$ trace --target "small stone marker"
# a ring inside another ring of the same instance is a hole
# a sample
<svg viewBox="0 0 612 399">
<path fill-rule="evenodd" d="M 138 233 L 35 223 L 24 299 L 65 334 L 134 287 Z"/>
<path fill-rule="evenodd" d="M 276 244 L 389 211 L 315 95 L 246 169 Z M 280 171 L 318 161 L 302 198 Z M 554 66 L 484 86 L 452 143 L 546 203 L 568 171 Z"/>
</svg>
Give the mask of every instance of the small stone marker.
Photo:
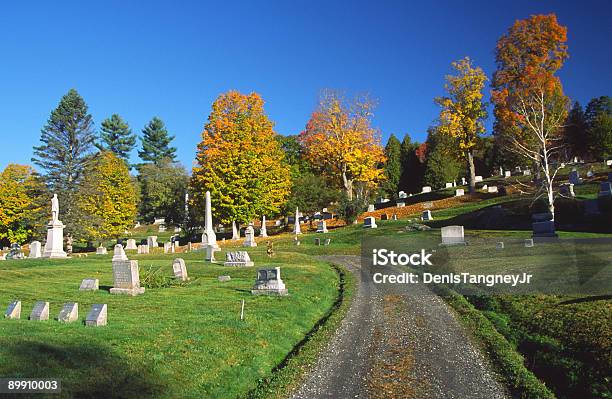
<svg viewBox="0 0 612 399">
<path fill-rule="evenodd" d="M 555 224 L 551 213 L 547 212 L 542 213 L 537 213 L 532 215 L 532 225 L 533 237 L 557 237 L 555 230 Z"/>
<path fill-rule="evenodd" d="M 318 222 L 317 231 L 315 232 L 320 233 L 328 233 L 328 232 L 325 220 L 321 220 Z"/>
<path fill-rule="evenodd" d="M 532 239 L 525 239 L 524 241 L 524 245 L 527 249 L 528 248 L 534 247 L 534 240 Z"/>
<path fill-rule="evenodd" d="M 107 254 L 107 250 L 106 247 L 101 246 L 96 249 L 96 254 L 99 255 L 105 255 Z"/>
<path fill-rule="evenodd" d="M 408 197 L 407 193 L 406 193 L 403 191 L 399 191 L 398 196 L 398 198 L 403 199 L 404 199 Z"/>
<path fill-rule="evenodd" d="M 321 241 L 320 238 L 315 238 L 314 241 L 314 245 L 319 246 L 321 245 Z"/>
<path fill-rule="evenodd" d="M 255 241 L 255 234 L 254 229 L 252 225 L 249 225 L 245 230 L 245 239 L 242 245 L 242 246 L 247 247 L 255 247 L 258 245 Z"/>
<path fill-rule="evenodd" d="M 466 178 L 464 177 L 461 178 L 461 183 L 462 185 L 466 185 L 467 183 Z"/>
<path fill-rule="evenodd" d="M 523 175 L 524 176 L 529 176 L 531 175 L 531 171 L 528 169 L 522 171 Z"/>
<path fill-rule="evenodd" d="M 113 281 L 114 287 L 110 289 L 110 294 L 120 294 L 134 296 L 141 294 L 145 292 L 145 287 L 140 287 L 139 274 L 138 261 L 134 260 L 128 260 L 126 261 L 118 261 L 112 262 L 113 276 Z"/>
<path fill-rule="evenodd" d="M 231 277 L 228 275 L 221 275 L 223 276 L 218 276 L 218 281 L 221 282 L 226 282 L 231 280 Z"/>
<path fill-rule="evenodd" d="M 31 320 L 41 321 L 48 320 L 49 318 L 49 302 L 41 301 L 37 301 L 39 302 L 36 302 L 32 311 L 29 318 Z"/>
<path fill-rule="evenodd" d="M 511 176 L 511 171 L 507 170 L 509 171 L 505 171 L 504 176 L 506 178 L 512 177 Z"/>
<path fill-rule="evenodd" d="M 392 216 L 392 220 L 396 220 L 394 221 L 398 220 L 397 215 L 398 214 L 393 214 Z"/>
<path fill-rule="evenodd" d="M 375 218 L 371 216 L 367 217 L 364 220 L 363 228 L 377 228 L 377 226 L 375 222 Z"/>
<path fill-rule="evenodd" d="M 445 188 L 451 188 L 453 187 L 453 183 L 446 183 L 445 186 Z"/>
<path fill-rule="evenodd" d="M 487 191 L 489 192 L 487 193 L 498 193 L 498 189 L 497 186 L 492 186 L 488 187 Z"/>
<path fill-rule="evenodd" d="M 423 186 L 422 189 L 422 193 L 430 193 L 432 190 L 431 186 Z"/>
<path fill-rule="evenodd" d="M 137 250 L 136 241 L 135 239 L 128 239 L 126 245 L 125 250 Z"/>
<path fill-rule="evenodd" d="M 456 189 L 455 195 L 456 197 L 463 196 L 464 196 L 464 189 Z"/>
<path fill-rule="evenodd" d="M 219 251 L 221 249 L 216 247 L 208 245 L 208 246 L 205 247 L 205 252 L 206 252 L 205 256 L 205 260 L 210 262 L 214 262 L 216 260 L 215 256 L 215 252 Z"/>
<path fill-rule="evenodd" d="M 112 260 L 113 262 L 116 261 L 128 260 L 128 257 L 126 255 L 122 245 L 117 243 L 114 247 L 114 254 Z"/>
<path fill-rule="evenodd" d="M 326 238 L 324 242 L 325 247 L 326 246 L 330 245 L 331 241 L 331 239 L 330 238 Z"/>
<path fill-rule="evenodd" d="M 39 258 L 42 256 L 41 249 L 41 243 L 38 241 L 34 241 L 30 243 L 30 252 L 28 256 L 28 258 L 32 259 L 33 258 Z"/>
<path fill-rule="evenodd" d="M 224 266 L 245 267 L 249 267 L 254 266 L 254 262 L 252 262 L 247 251 L 231 251 L 226 253 L 226 261 L 224 262 Z"/>
<path fill-rule="evenodd" d="M 79 290 L 82 291 L 95 291 L 99 289 L 99 279 L 87 278 L 82 280 Z"/>
<path fill-rule="evenodd" d="M 496 244 L 496 248 L 499 250 L 504 249 L 505 247 L 504 242 L 499 242 Z"/>
<path fill-rule="evenodd" d="M 367 212 L 374 212 L 375 210 L 375 205 L 373 204 L 369 204 L 368 207 Z"/>
<path fill-rule="evenodd" d="M 446 226 L 441 228 L 442 245 L 465 245 L 464 232 L 464 226 Z"/>
<path fill-rule="evenodd" d="M 85 323 L 86 326 L 107 326 L 107 304 L 94 304 L 91 309 L 86 318 Z"/>
<path fill-rule="evenodd" d="M 254 295 L 276 295 L 283 296 L 288 294 L 288 290 L 286 288 L 284 283 L 281 278 L 280 271 L 280 266 L 275 268 L 261 269 L 257 270 L 257 279 L 251 293 Z"/>
<path fill-rule="evenodd" d="M 389 215 L 385 213 L 382 213 L 380 219 L 383 220 L 389 220 Z"/>
<path fill-rule="evenodd" d="M 10 319 L 20 319 L 21 311 L 21 301 L 14 301 L 9 304 L 4 317 Z"/>
<path fill-rule="evenodd" d="M 60 322 L 68 323 L 76 321 L 78 318 L 78 303 L 73 302 L 69 302 L 64 304 L 58 316 L 57 320 Z"/>
<path fill-rule="evenodd" d="M 180 280 L 183 281 L 187 281 L 188 277 L 185 263 L 183 259 L 181 258 L 175 258 L 172 265 L 174 276 L 175 278 Z"/>
<path fill-rule="evenodd" d="M 147 244 L 150 248 L 154 248 L 158 246 L 157 239 L 159 237 L 155 236 L 148 236 L 147 239 Z"/>
<path fill-rule="evenodd" d="M 170 242 L 165 242 L 164 241 L 163 248 L 164 253 L 170 253 L 172 249 L 172 243 Z"/>
<path fill-rule="evenodd" d="M 403 202 L 397 202 L 396 205 L 398 208 L 405 207 L 405 203 Z"/>
<path fill-rule="evenodd" d="M 428 221 L 433 220 L 433 218 L 430 210 L 426 210 L 422 212 L 421 220 L 424 221 Z"/>
</svg>

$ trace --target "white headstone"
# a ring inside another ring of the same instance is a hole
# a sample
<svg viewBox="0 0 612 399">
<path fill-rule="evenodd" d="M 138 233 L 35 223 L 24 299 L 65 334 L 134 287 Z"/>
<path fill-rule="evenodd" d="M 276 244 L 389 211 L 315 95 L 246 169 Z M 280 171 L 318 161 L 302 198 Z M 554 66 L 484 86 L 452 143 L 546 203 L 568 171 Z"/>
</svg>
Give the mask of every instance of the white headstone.
<svg viewBox="0 0 612 399">
<path fill-rule="evenodd" d="M 127 242 L 125 249 L 128 250 L 136 250 L 137 248 L 136 244 L 136 240 L 134 239 L 128 239 Z"/>
<path fill-rule="evenodd" d="M 49 302 L 41 301 L 37 301 L 39 302 L 36 302 L 32 311 L 29 318 L 31 320 L 41 321 L 48 320 L 49 318 Z"/>
<path fill-rule="evenodd" d="M 117 261 L 128 260 L 128 258 L 126 255 L 122 245 L 117 243 L 114 247 L 114 252 L 113 256 L 112 261 Z"/>
<path fill-rule="evenodd" d="M 64 304 L 58 316 L 57 321 L 65 323 L 70 323 L 78 320 L 78 303 L 73 302 L 69 302 Z"/>
<path fill-rule="evenodd" d="M 463 196 L 464 194 L 464 189 L 456 189 L 455 196 Z"/>
<path fill-rule="evenodd" d="M 498 190 L 497 186 L 492 186 L 488 187 L 488 193 L 498 193 Z"/>
<path fill-rule="evenodd" d="M 230 251 L 226 253 L 226 261 L 224 262 L 224 266 L 245 267 L 250 267 L 255 265 L 251 260 L 247 251 Z"/>
<path fill-rule="evenodd" d="M 371 216 L 364 218 L 364 222 L 363 227 L 366 228 L 377 228 L 377 226 L 375 222 L 375 218 Z"/>
<path fill-rule="evenodd" d="M 41 243 L 38 241 L 34 241 L 30 243 L 30 252 L 28 256 L 28 258 L 39 258 L 42 256 L 41 249 Z"/>
<path fill-rule="evenodd" d="M 328 231 L 326 225 L 326 221 L 324 220 L 320 220 L 319 222 L 318 220 L 317 231 L 315 232 L 320 233 L 327 233 Z"/>
<path fill-rule="evenodd" d="M 107 304 L 94 304 L 91 309 L 86 318 L 85 322 L 86 326 L 107 326 Z"/>
<path fill-rule="evenodd" d="M 397 202 L 396 205 L 396 207 L 401 208 L 401 207 L 405 207 L 405 203 L 403 202 Z"/>
<path fill-rule="evenodd" d="M 170 253 L 172 250 L 172 243 L 170 242 L 164 242 L 163 247 L 164 253 Z"/>
<path fill-rule="evenodd" d="M 496 245 L 496 249 L 500 250 L 505 248 L 504 242 L 498 242 Z"/>
<path fill-rule="evenodd" d="M 79 290 L 82 291 L 97 291 L 99 288 L 99 279 L 88 278 L 82 280 Z"/>
<path fill-rule="evenodd" d="M 433 218 L 430 210 L 426 210 L 422 212 L 421 220 L 424 221 L 428 221 L 433 220 Z"/>
<path fill-rule="evenodd" d="M 467 182 L 465 177 L 462 177 L 461 179 L 462 183 L 460 184 L 465 185 L 467 184 Z"/>
<path fill-rule="evenodd" d="M 524 242 L 524 246 L 530 248 L 534 246 L 534 240 L 532 239 L 525 239 Z"/>
<path fill-rule="evenodd" d="M 107 254 L 107 250 L 106 247 L 102 246 L 101 246 L 97 248 L 96 249 L 96 254 L 101 255 L 105 255 Z"/>
<path fill-rule="evenodd" d="M 407 198 L 408 196 L 404 191 L 400 191 L 398 194 L 398 198 L 403 199 Z"/>
<path fill-rule="evenodd" d="M 451 188 L 453 187 L 453 183 L 446 183 L 445 186 L 445 188 Z"/>
<path fill-rule="evenodd" d="M 429 186 L 423 186 L 422 189 L 422 193 L 428 193 L 432 191 L 431 187 Z"/>
<path fill-rule="evenodd" d="M 21 311 L 21 301 L 14 301 L 9 304 L 9 305 L 5 313 L 5 318 L 10 319 L 20 319 Z"/>
<path fill-rule="evenodd" d="M 480 176 L 475 176 L 475 182 L 481 182 L 483 181 L 483 177 L 479 175 Z"/>
<path fill-rule="evenodd" d="M 456 245 L 465 244 L 464 233 L 464 226 L 446 226 L 441 228 L 442 245 Z"/>
<path fill-rule="evenodd" d="M 254 286 L 250 292 L 254 295 L 279 295 L 283 296 L 289 294 L 281 278 L 280 271 L 280 266 L 272 269 L 259 269 L 257 272 L 257 279 Z"/>
<path fill-rule="evenodd" d="M 147 244 L 149 247 L 150 248 L 154 248 L 158 247 L 157 236 L 148 236 L 147 239 Z"/>
<path fill-rule="evenodd" d="M 175 258 L 172 265 L 174 275 L 176 279 L 178 279 L 182 281 L 187 281 L 188 279 L 186 267 L 184 260 L 181 258 Z"/>
<path fill-rule="evenodd" d="M 249 225 L 245 230 L 245 239 L 242 245 L 242 246 L 247 247 L 255 247 L 258 245 L 255 241 L 255 234 L 254 229 L 252 225 Z M 296 225 L 299 226 L 299 223 Z"/>
<path fill-rule="evenodd" d="M 263 216 L 262 217 L 261 228 L 260 233 L 260 237 L 268 237 L 267 232 L 266 223 L 266 219 L 265 215 Z"/>
<path fill-rule="evenodd" d="M 369 204 L 368 207 L 367 212 L 374 212 L 375 210 L 375 205 L 373 204 Z"/>
<path fill-rule="evenodd" d="M 116 261 L 112 262 L 113 278 L 113 283 L 114 287 L 110 289 L 110 294 L 122 294 L 131 296 L 135 296 L 144 293 L 145 289 L 144 287 L 140 287 L 139 274 L 138 261 L 134 260 L 126 260 L 122 261 Z"/>
<path fill-rule="evenodd" d="M 216 241 L 216 235 L 213 228 L 211 200 L 210 192 L 207 190 L 205 200 L 205 229 L 202 235 L 202 245 L 205 247 L 210 246 L 216 249 L 220 249 Z"/>
<path fill-rule="evenodd" d="M 66 258 L 67 254 L 63 249 L 63 230 L 66 226 L 58 219 L 59 215 L 59 202 L 56 194 L 55 193 L 51 201 L 52 205 L 52 217 L 47 226 L 47 239 L 42 257 L 45 258 Z"/>
<path fill-rule="evenodd" d="M 240 239 L 240 235 L 236 225 L 236 221 L 232 221 L 232 240 L 235 241 L 239 240 Z"/>
</svg>

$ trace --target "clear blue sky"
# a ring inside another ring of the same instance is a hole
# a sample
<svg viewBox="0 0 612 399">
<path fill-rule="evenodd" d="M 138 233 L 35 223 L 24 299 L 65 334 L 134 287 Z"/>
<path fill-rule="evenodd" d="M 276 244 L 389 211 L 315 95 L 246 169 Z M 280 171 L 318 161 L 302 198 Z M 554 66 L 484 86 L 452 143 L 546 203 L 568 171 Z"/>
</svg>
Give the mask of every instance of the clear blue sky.
<svg viewBox="0 0 612 399">
<path fill-rule="evenodd" d="M 112 113 L 120 113 L 137 133 L 154 114 L 162 118 L 175 138 L 180 162 L 191 168 L 196 146 L 214 98 L 230 89 L 259 92 L 266 101 L 266 110 L 280 134 L 296 134 L 302 130 L 322 88 L 337 88 L 352 93 L 368 93 L 380 102 L 374 120 L 386 140 L 391 131 L 401 136 L 406 132 L 421 142 L 438 111 L 432 99 L 442 93 L 444 75 L 449 72 L 449 63 L 468 54 L 490 76 L 494 68 L 494 43 L 514 21 L 538 13 L 556 13 L 561 24 L 568 26 L 570 58 L 560 73 L 567 95 L 583 104 L 595 96 L 612 95 L 611 6 L 609 1 L 582 2 L 507 1 L 457 2 L 363 1 L 261 1 L 169 2 L 103 1 L 96 2 L 16 1 L 3 4 L 0 21 L 0 134 L 4 147 L 0 154 L 0 168 L 11 162 L 30 163 L 32 147 L 39 142 L 41 128 L 63 94 L 75 87 L 87 101 L 97 126 Z"/>
</svg>

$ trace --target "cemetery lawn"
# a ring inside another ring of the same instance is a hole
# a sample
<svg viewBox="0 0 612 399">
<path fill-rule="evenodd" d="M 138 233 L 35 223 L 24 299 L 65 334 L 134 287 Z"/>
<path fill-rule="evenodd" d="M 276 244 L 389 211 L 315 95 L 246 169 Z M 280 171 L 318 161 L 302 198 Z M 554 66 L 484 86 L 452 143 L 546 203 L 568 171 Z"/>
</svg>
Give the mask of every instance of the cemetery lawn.
<svg viewBox="0 0 612 399">
<path fill-rule="evenodd" d="M 232 398 L 244 396 L 256 389 L 260 380 L 270 377 L 272 371 L 334 306 L 340 289 L 338 274 L 330 265 L 302 254 L 277 252 L 273 259 L 265 257 L 265 245 L 250 251 L 255 268 L 231 268 L 205 263 L 201 252 L 176 255 L 127 255 L 139 260 L 141 276 L 151 267 L 153 271 L 162 266 L 163 275 L 172 276 L 171 259 L 181 256 L 185 259 L 191 280 L 187 285 L 162 288 L 147 288 L 145 294 L 135 297 L 112 295 L 107 291 L 112 284 L 111 255 L 63 260 L 37 260 L 5 261 L 0 264 L 0 304 L 5 308 L 11 300 L 22 300 L 21 320 L 0 319 L 0 377 L 17 377 L 58 378 L 62 380 L 62 397 L 89 397 Z M 256 267 L 280 266 L 290 295 L 285 297 L 252 296 L 249 291 L 254 283 Z M 79 302 L 79 322 L 62 324 L 54 320 L 39 322 L 26 320 L 34 304 L 38 300 L 50 301 L 50 318 L 56 318 L 64 302 Z M 82 322 L 93 303 L 108 303 L 108 327 L 85 327 Z M 96 292 L 79 292 L 80 281 L 88 277 L 100 279 L 100 290 Z M 245 321 L 239 321 L 240 304 L 245 299 Z M 217 276 L 228 274 L 232 279 L 228 282 L 217 282 Z M 285 385 L 298 378 L 296 373 L 290 373 Z M 222 251 L 216 258 L 225 259 Z"/>
</svg>

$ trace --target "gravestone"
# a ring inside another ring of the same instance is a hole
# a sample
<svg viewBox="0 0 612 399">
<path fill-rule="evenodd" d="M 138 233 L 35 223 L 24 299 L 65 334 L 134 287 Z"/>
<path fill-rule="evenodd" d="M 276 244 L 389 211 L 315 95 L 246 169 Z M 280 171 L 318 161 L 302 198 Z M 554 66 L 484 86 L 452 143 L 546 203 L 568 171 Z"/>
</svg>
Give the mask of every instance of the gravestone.
<svg viewBox="0 0 612 399">
<path fill-rule="evenodd" d="M 481 182 L 483 181 L 483 177 L 481 176 L 475 176 L 475 182 Z"/>
<path fill-rule="evenodd" d="M 398 208 L 405 207 L 405 203 L 403 202 L 397 202 L 396 205 Z"/>
<path fill-rule="evenodd" d="M 504 173 L 504 177 L 507 178 L 511 177 L 511 171 L 505 171 Z"/>
<path fill-rule="evenodd" d="M 232 221 L 232 240 L 235 241 L 239 240 L 240 238 L 239 230 L 238 229 L 235 221 Z"/>
<path fill-rule="evenodd" d="M 257 272 L 257 279 L 251 291 L 252 295 L 279 295 L 281 296 L 288 295 L 288 291 L 286 288 L 284 283 L 281 278 L 280 267 L 275 268 L 259 269 Z"/>
<path fill-rule="evenodd" d="M 465 245 L 464 232 L 464 226 L 446 226 L 441 228 L 442 245 Z"/>
<path fill-rule="evenodd" d="M 453 187 L 453 183 L 446 183 L 445 186 L 445 188 L 451 188 Z"/>
<path fill-rule="evenodd" d="M 268 237 L 267 232 L 266 221 L 266 217 L 262 215 L 262 219 L 260 233 L 260 237 Z"/>
<path fill-rule="evenodd" d="M 398 220 L 397 214 L 393 214 L 392 216 L 392 220 L 394 220 L 394 221 Z"/>
<path fill-rule="evenodd" d="M 173 249 L 172 243 L 170 242 L 164 242 L 163 246 L 163 250 L 166 254 L 171 252 Z"/>
<path fill-rule="evenodd" d="M 136 241 L 135 239 L 128 239 L 127 242 L 125 249 L 126 250 L 137 250 Z"/>
<path fill-rule="evenodd" d="M 574 185 L 570 183 L 563 183 L 565 184 L 561 184 L 559 190 L 560 194 L 566 196 L 574 198 L 575 196 L 574 190 L 573 189 Z"/>
<path fill-rule="evenodd" d="M 7 258 L 10 259 L 24 259 L 25 257 L 21 247 L 18 243 L 12 243 L 8 254 L 7 253 Z"/>
<path fill-rule="evenodd" d="M 49 318 L 49 302 L 41 301 L 37 301 L 34 306 L 29 318 L 31 320 L 41 321 L 48 320 Z"/>
<path fill-rule="evenodd" d="M 588 170 L 590 171 L 587 171 L 586 177 L 589 178 L 593 177 L 594 175 L 593 171 L 592 170 Z"/>
<path fill-rule="evenodd" d="M 301 234 L 300 221 L 299 210 L 297 206 L 296 208 L 294 224 L 294 227 L 293 234 L 297 235 Z"/>
<path fill-rule="evenodd" d="M 255 247 L 258 245 L 257 244 L 254 239 L 255 235 L 254 229 L 252 225 L 249 225 L 245 230 L 245 239 L 242 245 L 244 247 Z M 296 225 L 299 226 L 299 224 Z"/>
<path fill-rule="evenodd" d="M 147 246 L 150 248 L 154 248 L 158 247 L 157 238 L 159 237 L 155 236 L 148 236 L 147 239 Z"/>
<path fill-rule="evenodd" d="M 527 249 L 528 248 L 534 247 L 534 240 L 532 239 L 525 239 L 524 241 L 524 245 Z"/>
<path fill-rule="evenodd" d="M 574 170 L 570 172 L 569 177 L 569 182 L 572 184 L 577 185 L 581 184 L 582 180 L 579 176 L 579 174 L 577 170 Z"/>
<path fill-rule="evenodd" d="M 383 213 L 382 215 L 381 213 L 381 220 L 389 220 L 389 215 L 387 213 Z"/>
<path fill-rule="evenodd" d="M 558 236 L 555 231 L 555 224 L 553 219 L 552 221 L 552 214 L 548 212 L 538 213 L 532 215 L 532 230 L 533 232 L 532 237 L 556 237 Z"/>
<path fill-rule="evenodd" d="M 369 204 L 368 207 L 367 212 L 374 212 L 375 210 L 375 205 L 373 204 Z"/>
<path fill-rule="evenodd" d="M 121 261 L 128 260 L 128 258 L 126 255 L 122 245 L 117 243 L 114 247 L 114 252 L 113 256 L 112 261 Z"/>
<path fill-rule="evenodd" d="M 524 170 L 523 171 L 523 176 L 529 176 L 531 175 L 531 171 L 528 169 Z"/>
<path fill-rule="evenodd" d="M 247 267 L 254 266 L 254 262 L 251 261 L 249 254 L 245 251 L 230 251 L 226 253 L 226 261 L 224 262 L 224 266 Z"/>
<path fill-rule="evenodd" d="M 140 286 L 138 261 L 134 260 L 125 260 L 123 261 L 116 261 L 112 262 L 113 278 L 113 283 L 114 287 L 110 289 L 110 293 L 114 294 L 134 296 L 145 293 L 145 288 Z"/>
<path fill-rule="evenodd" d="M 215 232 L 213 228 L 212 211 L 211 204 L 211 198 L 210 191 L 206 191 L 205 196 L 205 227 L 202 236 L 201 240 L 203 248 L 210 246 L 216 249 L 219 249 L 219 246 L 216 241 L 216 236 Z"/>
<path fill-rule="evenodd" d="M 38 241 L 34 241 L 30 243 L 30 252 L 28 256 L 28 258 L 32 259 L 33 258 L 39 258 L 42 256 L 41 249 L 41 243 Z"/>
<path fill-rule="evenodd" d="M 325 247 L 326 246 L 330 245 L 331 241 L 331 239 L 330 238 L 326 238 L 324 242 Z"/>
<path fill-rule="evenodd" d="M 175 258 L 172 265 L 174 276 L 175 278 L 180 280 L 183 281 L 187 281 L 188 277 L 185 263 L 183 259 L 181 258 Z"/>
<path fill-rule="evenodd" d="M 73 302 L 69 302 L 64 304 L 58 316 L 57 321 L 65 323 L 70 323 L 76 321 L 78 318 L 78 303 Z"/>
<path fill-rule="evenodd" d="M 318 222 L 316 233 L 328 233 L 327 227 L 326 225 L 326 221 L 322 220 Z"/>
<path fill-rule="evenodd" d="M 51 200 L 52 215 L 47 227 L 47 238 L 42 256 L 45 258 L 66 258 L 67 254 L 63 249 L 63 230 L 66 226 L 58 219 L 59 215 L 59 203 L 56 193 Z"/>
<path fill-rule="evenodd" d="M 612 199 L 612 183 L 608 181 L 600 183 L 600 187 L 598 195 L 599 200 L 600 199 Z"/>
<path fill-rule="evenodd" d="M 21 311 L 21 301 L 12 301 L 8 306 L 8 307 L 5 313 L 4 317 L 8 319 L 20 319 Z"/>
<path fill-rule="evenodd" d="M 433 189 L 429 186 L 423 186 L 422 189 L 422 193 L 430 193 L 432 190 Z"/>
<path fill-rule="evenodd" d="M 221 282 L 226 282 L 231 280 L 231 277 L 228 275 L 221 275 L 223 276 L 218 276 L 218 281 Z"/>
<path fill-rule="evenodd" d="M 205 249 L 205 260 L 208 261 L 213 262 L 216 260 L 215 257 L 215 252 L 221 251 L 220 250 L 220 249 L 213 246 L 206 246 Z"/>
<path fill-rule="evenodd" d="M 424 221 L 429 221 L 433 220 L 433 218 L 430 210 L 426 210 L 422 212 L 421 220 Z"/>
<path fill-rule="evenodd" d="M 492 186 L 488 187 L 487 191 L 489 192 L 487 193 L 498 193 L 498 189 L 497 186 Z"/>
<path fill-rule="evenodd" d="M 464 196 L 464 189 L 456 189 L 455 195 L 456 197 L 463 196 Z"/>
<path fill-rule="evenodd" d="M 166 232 L 166 225 L 164 224 L 160 224 L 158 227 L 158 232 Z"/>
<path fill-rule="evenodd" d="M 107 326 L 107 304 L 93 304 L 91 309 L 86 318 L 85 323 L 86 326 Z"/>
<path fill-rule="evenodd" d="M 467 183 L 466 178 L 464 177 L 461 178 L 461 183 L 462 185 L 466 185 Z"/>
<path fill-rule="evenodd" d="M 488 186 L 486 183 L 484 186 L 483 184 L 482 190 L 487 191 L 488 190 Z"/>
<path fill-rule="evenodd" d="M 96 254 L 99 255 L 105 255 L 107 254 L 107 250 L 106 247 L 101 246 L 96 249 Z"/>
<path fill-rule="evenodd" d="M 319 246 L 321 245 L 321 241 L 320 238 L 315 238 L 314 241 L 314 245 Z"/>
<path fill-rule="evenodd" d="M 375 218 L 371 216 L 367 217 L 364 220 L 363 228 L 377 228 L 377 226 L 375 222 Z"/>
<path fill-rule="evenodd" d="M 504 242 L 498 242 L 496 245 L 496 249 L 500 250 L 505 248 Z"/>
<path fill-rule="evenodd" d="M 87 278 L 82 280 L 79 290 L 82 291 L 97 291 L 99 288 L 99 279 Z"/>
<path fill-rule="evenodd" d="M 403 199 L 407 198 L 408 196 L 404 191 L 400 191 L 398 194 L 398 198 Z"/>
<path fill-rule="evenodd" d="M 608 159 L 610 160 L 606 160 L 605 163 L 606 166 L 612 166 L 612 159 Z"/>
</svg>

